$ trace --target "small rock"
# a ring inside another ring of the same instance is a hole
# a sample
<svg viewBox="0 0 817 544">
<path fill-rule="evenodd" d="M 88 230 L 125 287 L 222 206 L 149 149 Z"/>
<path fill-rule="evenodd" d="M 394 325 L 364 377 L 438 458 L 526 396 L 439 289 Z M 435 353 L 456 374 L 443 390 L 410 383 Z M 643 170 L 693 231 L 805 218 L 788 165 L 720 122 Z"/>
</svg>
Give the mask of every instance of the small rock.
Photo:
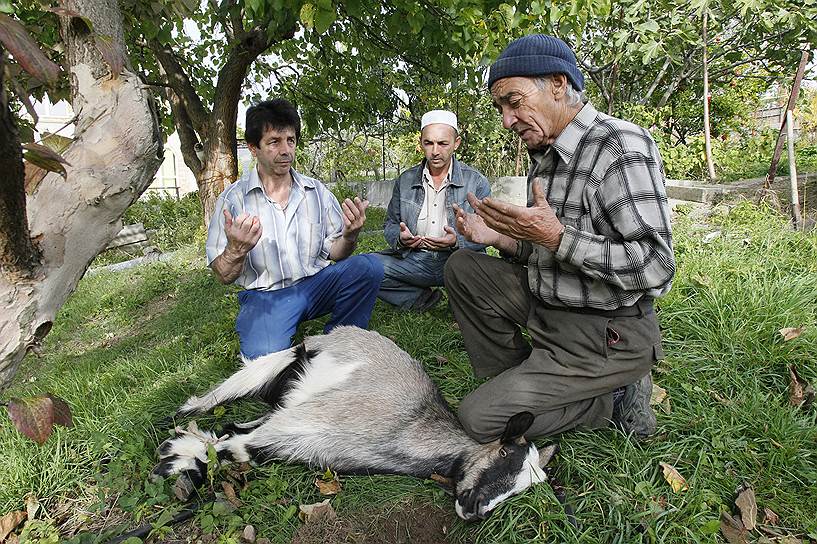
<svg viewBox="0 0 817 544">
<path fill-rule="evenodd" d="M 256 541 L 256 531 L 252 525 L 247 525 L 244 529 L 240 538 L 242 542 L 253 543 Z"/>
<path fill-rule="evenodd" d="M 271 544 L 271 541 L 267 538 L 258 538 L 256 542 L 256 544 Z"/>
</svg>

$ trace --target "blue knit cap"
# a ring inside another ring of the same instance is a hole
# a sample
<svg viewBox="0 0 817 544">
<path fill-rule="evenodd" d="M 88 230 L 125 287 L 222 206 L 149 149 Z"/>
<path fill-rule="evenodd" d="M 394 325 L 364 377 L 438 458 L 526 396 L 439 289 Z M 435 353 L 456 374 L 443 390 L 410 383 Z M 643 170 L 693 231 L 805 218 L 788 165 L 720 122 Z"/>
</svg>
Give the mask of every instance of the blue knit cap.
<svg viewBox="0 0 817 544">
<path fill-rule="evenodd" d="M 576 58 L 572 50 L 561 39 L 540 34 L 531 34 L 518 39 L 510 43 L 501 53 L 495 63 L 491 65 L 489 72 L 488 85 L 489 90 L 494 82 L 502 78 L 518 76 L 539 76 L 563 72 L 578 91 L 584 90 L 584 77 L 578 68 Z"/>
</svg>

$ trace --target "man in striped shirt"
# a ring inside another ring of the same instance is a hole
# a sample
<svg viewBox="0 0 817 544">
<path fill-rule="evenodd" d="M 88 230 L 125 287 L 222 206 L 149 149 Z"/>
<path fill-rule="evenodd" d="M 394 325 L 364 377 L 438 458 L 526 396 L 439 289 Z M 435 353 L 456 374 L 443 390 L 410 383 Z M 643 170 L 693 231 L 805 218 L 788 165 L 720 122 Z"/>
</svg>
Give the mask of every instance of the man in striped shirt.
<svg viewBox="0 0 817 544">
<path fill-rule="evenodd" d="M 244 177 L 230 186 L 219 196 L 209 227 L 206 248 L 208 264 L 221 283 L 236 283 L 245 289 L 238 293 L 240 308 L 236 323 L 242 354 L 250 359 L 288 348 L 299 323 L 331 313 L 325 332 L 339 325 L 367 327 L 383 275 L 383 267 L 375 256 L 367 255 L 351 256 L 364 221 L 368 201 L 346 199 L 341 205 L 321 182 L 301 174 L 292 168 L 297 142 L 300 138 L 300 118 L 294 106 L 286 100 L 278 99 L 260 103 L 248 109 L 246 119 L 246 141 L 257 164 Z"/>
<path fill-rule="evenodd" d="M 468 197 L 476 213 L 457 210 L 457 230 L 470 240 L 495 246 L 505 256 L 505 260 L 461 250 L 450 257 L 444 274 L 450 302 L 476 374 L 491 379 L 461 401 L 459 417 L 470 434 L 484 442 L 500 436 L 509 417 L 525 410 L 536 416 L 528 436 L 552 435 L 580 425 L 591 428 L 608 426 L 611 421 L 627 432 L 643 437 L 655 433 L 656 419 L 649 405 L 652 364 L 662 357 L 660 333 L 652 302 L 670 289 L 675 267 L 663 168 L 656 144 L 645 129 L 596 111 L 583 97 L 584 80 L 572 51 L 562 40 L 545 35 L 529 35 L 510 43 L 490 69 L 488 86 L 505 128 L 514 131 L 526 143 L 532 162 L 528 178 L 528 207 L 519 207 L 495 199 Z M 522 335 L 520 327 L 528 331 L 530 342 Z"/>
</svg>

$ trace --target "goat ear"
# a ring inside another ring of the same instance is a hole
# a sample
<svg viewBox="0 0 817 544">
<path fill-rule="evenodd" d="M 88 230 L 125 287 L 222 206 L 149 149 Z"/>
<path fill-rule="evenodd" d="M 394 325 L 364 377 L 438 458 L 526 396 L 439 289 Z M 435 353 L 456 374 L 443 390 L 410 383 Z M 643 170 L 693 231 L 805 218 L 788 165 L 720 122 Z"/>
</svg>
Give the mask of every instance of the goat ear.
<svg viewBox="0 0 817 544">
<path fill-rule="evenodd" d="M 539 450 L 539 455 L 538 464 L 540 468 L 544 469 L 545 467 L 551 460 L 559 450 L 558 444 L 551 444 Z"/>
<path fill-rule="evenodd" d="M 516 441 L 523 437 L 524 433 L 529 429 L 533 422 L 534 416 L 529 412 L 525 411 L 516 414 L 510 417 L 506 425 L 505 431 L 500 439 L 500 443 L 508 443 Z"/>
</svg>

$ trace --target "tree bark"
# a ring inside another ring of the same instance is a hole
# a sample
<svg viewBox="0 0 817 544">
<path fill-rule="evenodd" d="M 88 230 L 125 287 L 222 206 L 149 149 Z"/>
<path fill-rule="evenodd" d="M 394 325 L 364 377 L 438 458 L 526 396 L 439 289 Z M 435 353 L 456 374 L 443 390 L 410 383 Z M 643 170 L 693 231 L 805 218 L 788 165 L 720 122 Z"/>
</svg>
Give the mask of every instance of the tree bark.
<svg viewBox="0 0 817 544">
<path fill-rule="evenodd" d="M 240 38 L 228 54 L 219 72 L 211 110 L 207 111 L 177 56 L 171 49 L 154 40 L 149 45 L 166 76 L 168 85 L 172 90 L 169 99 L 175 123 L 180 138 L 183 160 L 195 175 L 204 213 L 204 223 L 208 226 L 218 195 L 237 178 L 238 172 L 236 128 L 238 105 L 242 86 L 252 64 L 261 54 L 278 41 L 293 37 L 296 27 L 293 21 L 280 28 L 277 35 L 269 37 L 266 31 L 259 28 L 249 30 L 233 29 Z"/>
<path fill-rule="evenodd" d="M 10 280 L 15 281 L 31 278 L 35 273 L 39 263 L 40 254 L 30 237 L 26 209 L 24 182 L 25 178 L 21 144 L 15 120 L 10 110 L 4 84 L 4 67 L 5 53 L 0 46 L 0 172 L 4 172 L 0 179 L 0 275 Z"/>
<path fill-rule="evenodd" d="M 94 45 L 92 34 L 64 17 L 62 30 L 71 73 L 73 106 L 77 116 L 74 142 L 63 155 L 69 163 L 65 179 L 53 173 L 47 175 L 26 202 L 31 236 L 37 242 L 42 254 L 36 275 L 29 279 L 0 278 L 0 300 L 4 309 L 0 317 L 0 389 L 6 387 L 27 351 L 36 348 L 50 329 L 56 313 L 74 289 L 92 260 L 121 229 L 121 216 L 130 204 L 148 187 L 160 164 L 161 137 L 150 101 L 138 78 L 126 67 L 118 78 L 113 78 Z M 124 54 L 120 12 L 116 0 L 74 0 L 64 6 L 77 11 L 93 22 L 94 32 L 110 36 L 114 45 Z"/>
<path fill-rule="evenodd" d="M 703 19 L 703 33 L 702 31 L 703 44 L 703 117 L 705 144 L 705 156 L 710 180 L 714 181 L 716 176 L 712 154 L 710 123 L 710 106 L 707 51 L 708 53 L 707 34 L 707 29 L 708 13 L 704 10 Z"/>
</svg>

